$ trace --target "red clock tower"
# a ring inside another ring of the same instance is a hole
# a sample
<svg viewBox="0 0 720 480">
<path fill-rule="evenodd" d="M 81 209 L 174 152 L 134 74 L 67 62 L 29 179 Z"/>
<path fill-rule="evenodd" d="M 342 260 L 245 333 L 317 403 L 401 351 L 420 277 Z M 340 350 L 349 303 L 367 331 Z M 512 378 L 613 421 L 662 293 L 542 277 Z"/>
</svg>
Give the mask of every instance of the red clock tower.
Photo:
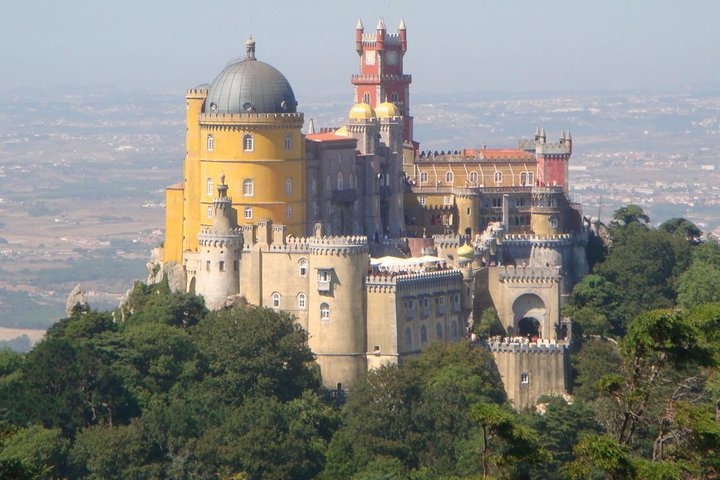
<svg viewBox="0 0 720 480">
<path fill-rule="evenodd" d="M 356 28 L 356 50 L 360 59 L 360 74 L 351 76 L 355 94 L 355 103 L 366 103 L 374 108 L 384 102 L 392 102 L 398 107 L 404 119 L 403 138 L 405 143 L 411 143 L 413 139 L 413 119 L 410 115 L 409 106 L 409 86 L 412 80 L 411 75 L 403 74 L 403 58 L 407 48 L 407 35 L 404 20 L 400 22 L 397 33 L 387 33 L 384 21 L 381 17 L 374 33 L 364 33 L 363 23 L 359 19 Z"/>
</svg>

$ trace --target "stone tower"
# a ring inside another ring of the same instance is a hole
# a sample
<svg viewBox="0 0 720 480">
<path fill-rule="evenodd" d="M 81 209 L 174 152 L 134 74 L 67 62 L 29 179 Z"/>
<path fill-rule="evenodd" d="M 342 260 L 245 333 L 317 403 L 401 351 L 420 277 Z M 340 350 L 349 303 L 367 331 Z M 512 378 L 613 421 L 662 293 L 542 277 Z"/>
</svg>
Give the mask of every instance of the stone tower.
<svg viewBox="0 0 720 480">
<path fill-rule="evenodd" d="M 203 228 L 199 235 L 199 251 L 196 275 L 191 282 L 196 281 L 196 285 L 190 285 L 188 289 L 203 296 L 208 307 L 214 309 L 223 307 L 227 297 L 238 293 L 239 289 L 240 267 L 240 258 L 243 242 L 243 238 L 238 229 L 236 212 L 232 205 L 232 199 L 227 196 L 228 187 L 225 183 L 225 176 L 221 173 L 220 182 L 217 188 L 218 194 L 213 203 L 214 213 L 214 221 L 212 226 Z"/>
<path fill-rule="evenodd" d="M 319 229 L 315 236 L 308 239 L 311 270 L 309 281 L 309 304 L 312 308 L 308 313 L 309 346 L 316 355 L 320 366 L 324 385 L 341 388 L 346 384 L 350 384 L 367 372 L 366 348 L 367 330 L 365 319 L 364 279 L 369 267 L 367 237 L 361 236 L 321 237 Z"/>
<path fill-rule="evenodd" d="M 410 115 L 409 86 L 412 81 L 411 75 L 403 74 L 403 58 L 407 48 L 407 33 L 404 20 L 400 22 L 397 33 L 387 33 L 384 21 L 382 17 L 378 22 L 375 32 L 365 34 L 362 22 L 358 20 L 355 36 L 356 50 L 360 59 L 360 73 L 352 76 L 352 83 L 354 87 L 354 103 L 367 103 L 374 108 L 384 102 L 392 102 L 398 107 L 403 118 L 403 138 L 405 143 L 411 143 L 413 139 L 413 119 Z"/>
</svg>

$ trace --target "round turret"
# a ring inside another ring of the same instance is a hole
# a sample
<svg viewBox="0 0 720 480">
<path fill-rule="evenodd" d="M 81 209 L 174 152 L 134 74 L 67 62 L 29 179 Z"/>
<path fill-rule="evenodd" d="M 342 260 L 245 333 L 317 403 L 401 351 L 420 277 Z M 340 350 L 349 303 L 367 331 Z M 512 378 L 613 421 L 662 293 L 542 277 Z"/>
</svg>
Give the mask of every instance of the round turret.
<svg viewBox="0 0 720 480">
<path fill-rule="evenodd" d="M 475 256 L 475 248 L 470 245 L 466 243 L 460 246 L 456 251 L 456 255 L 459 260 L 464 260 L 471 261 Z"/>
<path fill-rule="evenodd" d="M 348 115 L 349 119 L 358 120 L 371 119 L 376 117 L 376 113 L 370 105 L 366 103 L 360 103 L 353 105 Z"/>
<path fill-rule="evenodd" d="M 400 117 L 401 113 L 395 104 L 391 102 L 384 102 L 379 105 L 375 108 L 375 113 L 378 118 L 385 118 Z"/>
</svg>

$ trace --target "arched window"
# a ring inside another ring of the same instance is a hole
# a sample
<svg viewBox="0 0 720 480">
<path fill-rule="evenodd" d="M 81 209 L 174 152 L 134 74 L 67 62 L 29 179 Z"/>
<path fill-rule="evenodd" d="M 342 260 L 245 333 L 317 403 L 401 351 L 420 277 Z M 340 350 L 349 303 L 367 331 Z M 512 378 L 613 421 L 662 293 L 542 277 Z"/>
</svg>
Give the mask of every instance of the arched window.
<svg viewBox="0 0 720 480">
<path fill-rule="evenodd" d="M 418 197 L 418 201 L 421 206 L 426 206 L 427 201 L 427 197 L 423 195 L 422 195 Z"/>
<path fill-rule="evenodd" d="M 246 196 L 254 196 L 254 180 L 252 179 L 244 179 L 243 182 L 243 195 Z"/>
<path fill-rule="evenodd" d="M 312 177 L 311 180 L 311 192 L 314 194 L 318 193 L 317 192 L 317 179 L 314 177 Z"/>
<path fill-rule="evenodd" d="M 474 171 L 471 171 L 469 175 L 469 182 L 472 184 L 477 184 L 478 182 L 478 172 Z"/>
<path fill-rule="evenodd" d="M 428 181 L 428 172 L 423 171 L 421 172 L 420 173 L 420 182 L 423 183 L 427 183 Z"/>
<path fill-rule="evenodd" d="M 320 306 L 320 314 L 321 320 L 329 320 L 330 318 L 330 308 L 328 304 L 323 302 Z"/>
<path fill-rule="evenodd" d="M 212 196 L 214 193 L 214 186 L 213 179 L 211 178 L 207 178 L 206 185 L 206 189 L 207 195 L 208 195 Z"/>
<path fill-rule="evenodd" d="M 520 175 L 520 182 L 521 186 L 525 186 L 527 183 L 527 172 L 521 172 Z"/>
<path fill-rule="evenodd" d="M 319 203 L 315 201 L 314 203 L 313 201 L 313 212 L 316 217 L 320 215 L 320 210 Z"/>
<path fill-rule="evenodd" d="M 272 307 L 275 308 L 279 308 L 280 306 L 281 296 L 279 292 L 273 292 L 271 297 L 272 299 Z"/>
<path fill-rule="evenodd" d="M 344 190 L 344 177 L 342 171 L 339 171 L 337 175 L 337 179 L 336 183 L 337 189 L 341 191 Z"/>
<path fill-rule="evenodd" d="M 363 95 L 363 103 L 370 104 L 370 94 L 369 92 L 365 92 Z"/>
<path fill-rule="evenodd" d="M 246 151 L 253 151 L 254 149 L 254 139 L 252 134 L 245 134 L 243 137 L 243 150 Z"/>
<path fill-rule="evenodd" d="M 297 303 L 298 309 L 303 310 L 305 310 L 307 305 L 307 298 L 305 294 L 301 292 L 301 293 L 298 294 L 297 299 Z"/>
<path fill-rule="evenodd" d="M 448 171 L 445 175 L 445 182 L 448 184 L 452 184 L 454 180 L 454 175 L 452 171 Z"/>
<path fill-rule="evenodd" d="M 455 321 L 452 321 L 451 324 L 451 331 L 452 337 L 453 339 L 457 339 L 458 335 L 458 331 L 457 324 Z"/>
<path fill-rule="evenodd" d="M 427 342 L 427 330 L 425 325 L 422 325 L 421 327 L 420 334 L 420 338 L 421 344 L 423 344 Z"/>
<path fill-rule="evenodd" d="M 442 339 L 443 337 L 443 328 L 441 323 L 437 323 L 436 326 L 436 336 L 438 339 Z"/>
<path fill-rule="evenodd" d="M 534 183 L 534 176 L 533 172 L 527 172 L 528 185 L 533 185 Z"/>
<path fill-rule="evenodd" d="M 212 218 L 213 214 L 213 208 L 212 206 L 208 206 L 207 209 L 207 214 L 208 218 Z"/>
<path fill-rule="evenodd" d="M 214 137 L 212 134 L 208 134 L 207 137 L 207 151 L 213 151 L 214 149 Z"/>
<path fill-rule="evenodd" d="M 252 207 L 245 207 L 244 212 L 244 218 L 247 219 L 252 219 L 253 217 L 253 212 Z"/>
<path fill-rule="evenodd" d="M 412 335 L 410 327 L 406 327 L 405 332 L 405 343 L 406 347 L 411 348 L 412 346 Z"/>
<path fill-rule="evenodd" d="M 293 210 L 291 205 L 288 205 L 286 208 L 286 216 L 287 218 L 291 218 L 293 214 Z"/>
<path fill-rule="evenodd" d="M 287 177 L 285 180 L 285 195 L 289 197 L 293 195 L 293 181 L 291 177 Z"/>
<path fill-rule="evenodd" d="M 332 185 L 330 176 L 329 173 L 326 177 L 326 191 L 328 191 L 332 190 Z"/>
<path fill-rule="evenodd" d="M 286 133 L 285 138 L 285 149 L 289 151 L 290 150 L 292 150 L 292 134 L 290 133 Z"/>
<path fill-rule="evenodd" d="M 503 175 L 502 172 L 498 171 L 495 171 L 494 175 L 494 179 L 495 183 L 502 183 L 503 179 Z"/>
<path fill-rule="evenodd" d="M 308 271 L 308 266 L 309 264 L 307 259 L 303 258 L 301 258 L 298 262 L 298 270 L 299 274 L 301 277 L 305 277 L 307 275 Z"/>
<path fill-rule="evenodd" d="M 391 100 L 394 104 L 395 103 L 399 102 L 399 96 L 397 92 L 392 92 L 391 96 Z"/>
</svg>

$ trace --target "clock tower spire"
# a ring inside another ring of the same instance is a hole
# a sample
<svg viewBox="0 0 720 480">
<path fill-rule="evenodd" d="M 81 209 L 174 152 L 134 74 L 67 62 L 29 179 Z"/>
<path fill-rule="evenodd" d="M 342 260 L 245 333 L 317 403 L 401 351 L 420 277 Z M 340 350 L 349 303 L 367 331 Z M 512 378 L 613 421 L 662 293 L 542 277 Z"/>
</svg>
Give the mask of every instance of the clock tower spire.
<svg viewBox="0 0 720 480">
<path fill-rule="evenodd" d="M 408 144 L 413 141 L 413 119 L 410 115 L 409 88 L 412 79 L 411 75 L 403 73 L 403 60 L 407 47 L 407 32 L 404 20 L 401 20 L 396 33 L 387 33 L 384 20 L 380 18 L 375 31 L 371 33 L 365 33 L 360 20 L 356 26 L 356 49 L 359 55 L 360 65 L 360 73 L 351 77 L 354 88 L 355 103 L 365 103 L 374 108 L 384 102 L 392 102 L 397 106 L 403 117 L 403 137 L 404 143 Z"/>
</svg>

